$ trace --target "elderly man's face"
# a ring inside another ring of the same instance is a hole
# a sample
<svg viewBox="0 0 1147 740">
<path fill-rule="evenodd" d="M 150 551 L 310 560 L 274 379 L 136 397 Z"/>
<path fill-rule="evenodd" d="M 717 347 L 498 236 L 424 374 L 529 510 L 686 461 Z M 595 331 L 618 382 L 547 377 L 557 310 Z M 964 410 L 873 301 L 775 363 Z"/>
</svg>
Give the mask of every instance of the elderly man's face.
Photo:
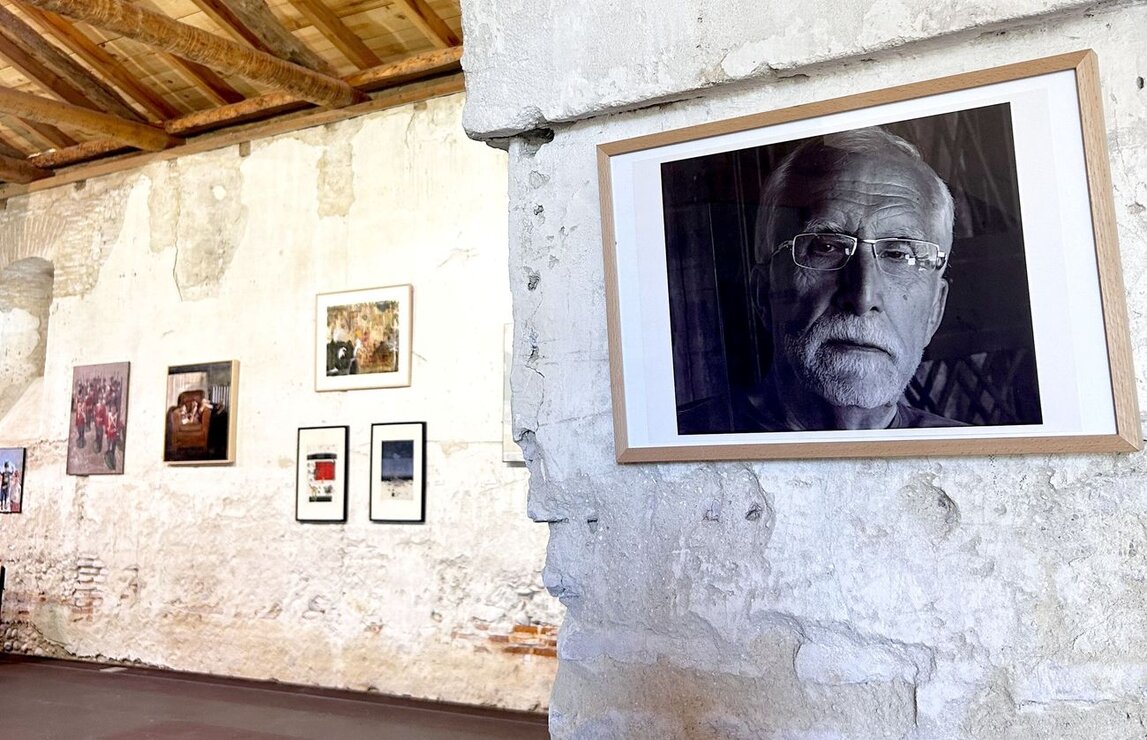
<svg viewBox="0 0 1147 740">
<path fill-rule="evenodd" d="M 918 366 L 922 353 L 941 321 L 948 289 L 939 271 L 927 270 L 899 277 L 882 273 L 868 243 L 861 243 L 844 268 L 836 271 L 819 271 L 798 267 L 787 250 L 775 256 L 771 264 L 768 316 L 774 338 L 776 370 L 781 383 L 797 383 L 834 406 L 853 406 L 871 409 L 897 402 Z M 935 185 L 924 168 L 878 156 L 856 156 L 832 175 L 802 187 L 809 214 L 799 231 L 828 231 L 850 234 L 862 239 L 901 237 L 935 242 L 947 253 L 952 240 L 934 196 Z M 789 239 L 795 234 L 776 234 L 776 243 Z"/>
</svg>

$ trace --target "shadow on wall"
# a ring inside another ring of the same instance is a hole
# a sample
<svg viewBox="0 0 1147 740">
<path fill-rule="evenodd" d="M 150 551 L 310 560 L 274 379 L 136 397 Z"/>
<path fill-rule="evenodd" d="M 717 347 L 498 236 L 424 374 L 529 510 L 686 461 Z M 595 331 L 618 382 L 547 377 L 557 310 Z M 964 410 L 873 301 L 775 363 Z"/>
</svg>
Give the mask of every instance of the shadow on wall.
<svg viewBox="0 0 1147 740">
<path fill-rule="evenodd" d="M 0 270 L 0 418 L 4 417 L 32 382 L 43 375 L 45 364 L 49 310 L 53 295 L 54 269 L 51 262 L 37 257 L 29 257 L 10 264 Z"/>
</svg>

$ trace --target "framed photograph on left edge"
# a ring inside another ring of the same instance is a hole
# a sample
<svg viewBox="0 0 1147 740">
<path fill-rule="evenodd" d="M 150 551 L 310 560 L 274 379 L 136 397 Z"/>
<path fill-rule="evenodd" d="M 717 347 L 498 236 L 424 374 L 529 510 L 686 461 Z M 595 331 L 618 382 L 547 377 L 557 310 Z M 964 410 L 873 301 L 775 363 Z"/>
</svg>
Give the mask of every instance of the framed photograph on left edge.
<svg viewBox="0 0 1147 740">
<path fill-rule="evenodd" d="M 397 523 L 421 523 L 425 521 L 425 472 L 426 422 L 372 424 L 371 429 L 371 454 L 370 521 Z"/>
<path fill-rule="evenodd" d="M 222 361 L 169 367 L 167 378 L 167 397 L 164 416 L 165 433 L 164 462 L 174 465 L 205 465 L 234 463 L 235 457 L 236 404 L 239 361 Z"/>
<path fill-rule="evenodd" d="M 315 391 L 329 391 L 409 386 L 411 382 L 411 326 L 412 285 L 401 285 L 318 295 L 316 303 L 315 378 Z"/>
<path fill-rule="evenodd" d="M 124 470 L 124 457 L 127 427 L 127 411 L 130 362 L 75 366 L 73 378 L 66 470 L 67 474 L 81 476 L 106 474 L 121 475 Z"/>
<path fill-rule="evenodd" d="M 26 448 L 0 448 L 0 514 L 14 513 L 22 513 L 24 475 L 26 454 Z"/>
<path fill-rule="evenodd" d="M 349 440 L 349 426 L 333 426 L 329 427 L 307 427 L 298 429 L 296 500 L 296 520 L 302 522 L 345 522 L 347 518 L 347 460 Z"/>
<path fill-rule="evenodd" d="M 1081 51 L 599 145 L 598 149 L 616 451 L 618 462 L 1134 451 L 1142 444 L 1115 220 L 1096 54 Z"/>
</svg>

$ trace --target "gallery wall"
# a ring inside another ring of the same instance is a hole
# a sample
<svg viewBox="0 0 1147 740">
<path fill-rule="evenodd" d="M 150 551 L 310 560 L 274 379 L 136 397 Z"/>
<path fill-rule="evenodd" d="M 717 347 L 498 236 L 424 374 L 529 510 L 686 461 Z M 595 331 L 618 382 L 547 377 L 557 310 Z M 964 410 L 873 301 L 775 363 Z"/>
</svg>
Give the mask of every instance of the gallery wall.
<svg viewBox="0 0 1147 740">
<path fill-rule="evenodd" d="M 172 161 L 10 200 L 0 215 L 0 280 L 52 270 L 41 316 L 33 299 L 0 292 L 3 384 L 22 386 L 0 423 L 0 446 L 28 448 L 23 513 L 0 516 L 0 558 L 9 569 L 0 630 L 5 651 L 110 661 L 524 709 L 545 707 L 555 667 L 553 644 L 561 608 L 540 583 L 546 531 L 525 517 L 526 469 L 503 462 L 504 326 L 511 320 L 506 263 L 506 154 L 467 139 L 461 128 L 462 97 L 454 96 Z M 413 285 L 412 375 L 409 387 L 315 392 L 316 294 L 403 284 Z M 168 466 L 163 461 L 168 366 L 237 360 L 235 463 L 221 466 Z M 73 366 L 130 361 L 124 475 L 65 475 Z M 385 422 L 426 422 L 426 510 L 422 525 L 369 522 L 370 425 Z M 296 522 L 296 438 L 298 427 L 349 425 L 348 521 L 317 524 Z"/>
<path fill-rule="evenodd" d="M 1116 221 L 1140 401 L 1147 367 L 1147 184 L 1146 7 L 1137 2 L 896 3 L 654 2 L 566 4 L 545 0 L 464 2 L 469 96 L 464 119 L 473 137 L 496 140 L 510 149 L 511 282 L 517 326 L 515 412 L 530 441 L 530 514 L 551 524 L 545 583 L 566 605 L 550 719 L 554 737 L 760 738 L 765 737 L 1081 738 L 1142 736 L 1147 716 L 1147 580 L 1147 458 L 1143 453 L 928 456 L 617 464 L 615 456 L 597 148 L 601 143 L 1087 48 L 1098 54 Z"/>
</svg>

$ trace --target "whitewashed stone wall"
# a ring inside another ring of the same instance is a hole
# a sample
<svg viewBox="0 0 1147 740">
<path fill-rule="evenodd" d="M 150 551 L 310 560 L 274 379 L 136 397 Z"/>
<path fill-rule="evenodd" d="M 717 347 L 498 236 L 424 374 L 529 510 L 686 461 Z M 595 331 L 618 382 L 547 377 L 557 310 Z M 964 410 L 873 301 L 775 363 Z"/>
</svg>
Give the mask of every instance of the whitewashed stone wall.
<svg viewBox="0 0 1147 740">
<path fill-rule="evenodd" d="M 515 423 L 530 432 L 530 514 L 551 524 L 545 583 L 569 607 L 559 642 L 560 666 L 551 705 L 551 730 L 560 738 L 957 738 L 1143 738 L 1147 721 L 1147 459 L 1143 454 L 797 461 L 618 466 L 614 461 L 595 147 L 600 143 L 692 124 L 1085 48 L 1099 52 L 1119 231 L 1140 397 L 1147 368 L 1147 41 L 1147 8 L 1141 3 L 1013 2 L 706 2 L 562 3 L 543 0 L 468 0 L 464 2 L 469 96 L 464 121 L 475 138 L 502 137 L 510 152 L 511 284 L 517 328 Z"/>
<path fill-rule="evenodd" d="M 462 97 L 455 96 L 253 143 L 246 158 L 235 148 L 196 155 L 9 201 L 0 218 L 0 264 L 50 264 L 55 273 L 43 377 L 34 381 L 0 423 L 0 445 L 29 447 L 24 514 L 0 517 L 0 558 L 8 565 L 9 581 L 0 622 L 5 650 L 134 662 L 180 669 L 528 709 L 546 706 L 554 671 L 553 636 L 561 608 L 540 583 L 545 533 L 525 517 L 526 470 L 502 463 L 503 327 L 510 317 L 506 264 L 505 154 L 466 139 L 461 126 Z M 413 382 L 410 388 L 314 393 L 314 315 L 316 293 L 403 283 L 414 284 Z M 237 463 L 227 467 L 167 467 L 161 461 L 167 365 L 239 359 Z M 131 361 L 125 475 L 74 477 L 64 475 L 72 365 Z M 390 526 L 367 521 L 370 423 L 425 420 L 428 424 L 427 524 Z M 344 526 L 295 523 L 296 431 L 298 426 L 350 425 L 349 520 Z M 0 307 L 0 331 L 45 332 L 7 305 Z"/>
</svg>

